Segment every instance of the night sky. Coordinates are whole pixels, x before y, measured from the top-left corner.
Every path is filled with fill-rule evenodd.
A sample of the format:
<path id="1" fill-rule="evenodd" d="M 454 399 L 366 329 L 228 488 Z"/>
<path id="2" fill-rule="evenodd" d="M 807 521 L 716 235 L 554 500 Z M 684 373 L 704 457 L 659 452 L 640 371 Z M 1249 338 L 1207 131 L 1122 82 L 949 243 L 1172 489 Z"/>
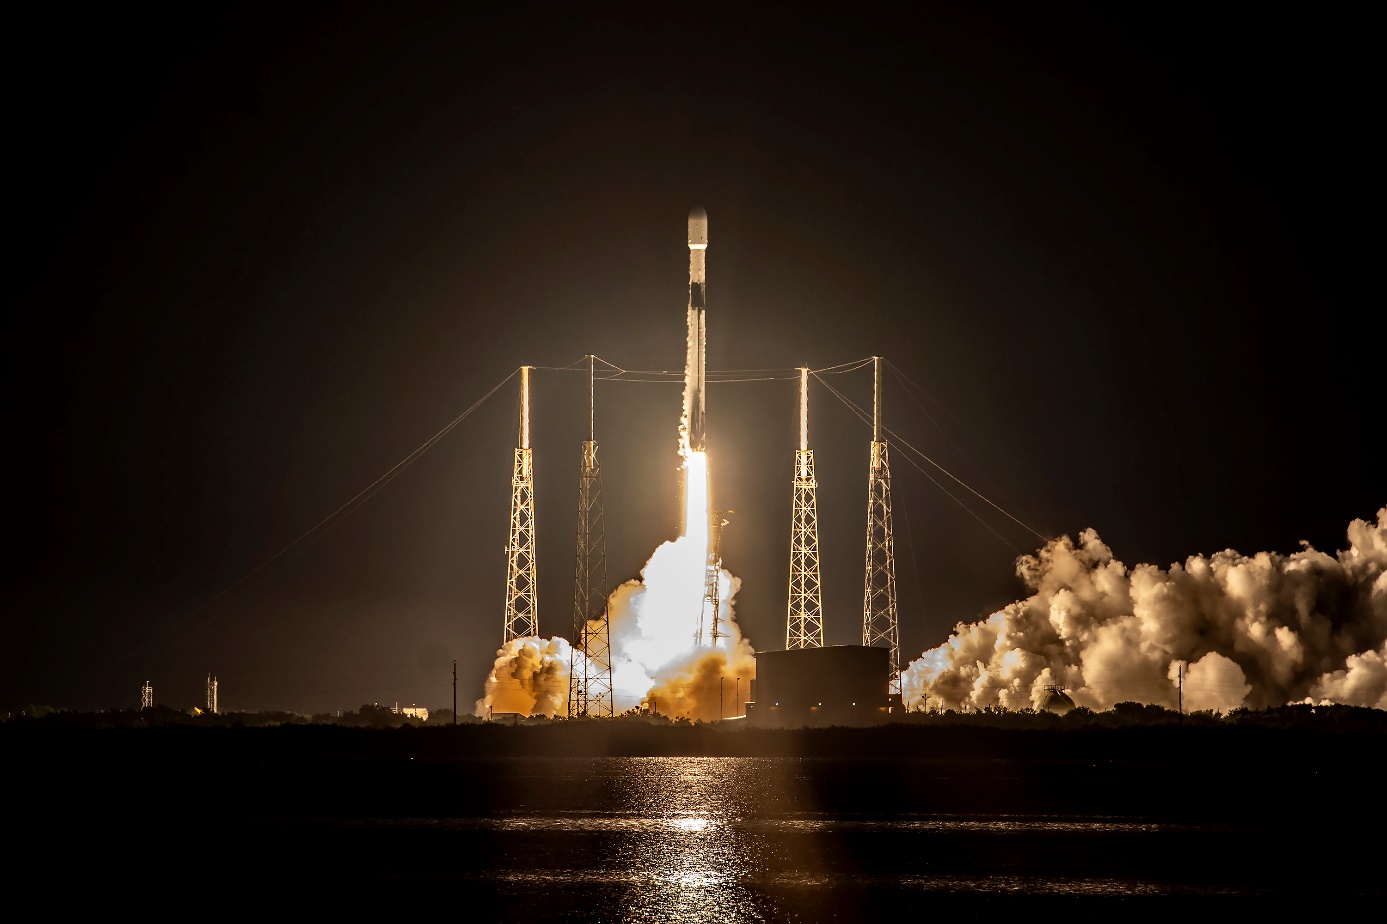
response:
<path id="1" fill-rule="evenodd" d="M 509 485 L 517 410 L 515 379 L 335 528 L 218 596 L 374 481 L 522 364 L 566 367 L 590 352 L 628 370 L 682 368 L 689 208 L 709 211 L 709 369 L 786 369 L 886 356 L 886 425 L 1046 538 L 1094 527 L 1123 562 L 1166 565 L 1200 552 L 1343 548 L 1346 524 L 1387 504 L 1381 450 L 1383 336 L 1372 223 L 1378 168 L 1368 29 L 1330 13 L 1151 8 L 960 6 L 903 19 L 797 5 L 733 8 L 584 6 L 501 20 L 473 5 L 42 8 L 12 18 L 8 59 L 11 240 L 4 337 L 10 483 L 8 585 L 0 659 L 0 711 L 35 703 L 69 707 L 136 707 L 144 679 L 167 706 L 200 705 L 205 674 L 220 676 L 223 709 L 335 710 L 377 702 L 448 706 L 452 659 L 458 659 L 460 707 L 470 709 L 502 634 Z M 756 648 L 783 648 L 797 383 L 781 380 L 711 386 L 709 446 L 716 503 L 734 511 L 724 541 L 725 565 L 743 580 L 737 617 Z M 941 492 L 892 445 L 902 655 L 941 644 L 951 628 L 1024 595 L 1012 563 L 1042 540 L 957 487 L 967 510 Z M 600 383 L 597 395 L 612 581 L 629 579 L 678 525 L 678 384 Z M 869 429 L 815 382 L 809 434 L 817 456 L 828 643 L 859 642 Z M 576 486 L 586 416 L 579 374 L 536 370 L 533 404 L 542 631 L 570 634 Z M 828 380 L 865 405 L 872 383 L 866 370 Z"/>

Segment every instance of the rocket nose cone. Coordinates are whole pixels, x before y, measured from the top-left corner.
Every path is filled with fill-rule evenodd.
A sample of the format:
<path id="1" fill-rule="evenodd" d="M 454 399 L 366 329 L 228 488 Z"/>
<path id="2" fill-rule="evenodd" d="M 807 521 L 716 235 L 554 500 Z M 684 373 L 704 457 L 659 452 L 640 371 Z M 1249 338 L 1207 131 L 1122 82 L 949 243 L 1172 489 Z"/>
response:
<path id="1" fill-rule="evenodd" d="M 707 227 L 708 223 L 706 211 L 701 207 L 695 207 L 690 212 L 688 218 L 688 243 L 691 248 L 706 248 L 708 242 L 707 235 Z"/>

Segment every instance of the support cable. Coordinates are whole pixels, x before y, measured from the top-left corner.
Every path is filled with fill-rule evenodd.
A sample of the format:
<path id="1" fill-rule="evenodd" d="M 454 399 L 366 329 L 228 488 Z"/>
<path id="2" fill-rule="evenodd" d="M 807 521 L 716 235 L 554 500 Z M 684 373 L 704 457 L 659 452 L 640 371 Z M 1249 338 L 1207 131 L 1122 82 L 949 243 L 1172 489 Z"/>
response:
<path id="1" fill-rule="evenodd" d="M 800 375 L 799 368 L 780 368 L 766 367 L 741 369 L 713 370 L 708 373 L 708 381 L 735 382 L 797 380 Z M 598 361 L 612 370 L 612 374 L 598 377 L 605 381 L 682 382 L 685 374 L 684 370 L 648 370 L 626 369 L 601 357 L 595 357 Z M 811 370 L 812 374 L 845 374 L 854 372 L 870 364 L 873 360 L 869 357 Z M 566 367 L 536 367 L 563 371 L 582 371 L 580 366 Z M 724 375 L 729 378 L 713 378 Z M 633 378 L 639 376 L 648 378 Z"/>
<path id="2" fill-rule="evenodd" d="M 243 588 L 250 589 L 262 583 L 338 525 L 422 456 L 481 406 L 517 374 L 517 368 L 456 417 L 392 467 L 308 530 L 203 603 L 151 634 L 147 639 L 110 662 L 107 669 L 112 668 L 147 648 L 158 636 L 170 632 L 193 617 L 209 609 L 234 592 Z"/>
<path id="3" fill-rule="evenodd" d="M 928 393 L 893 364 L 886 360 L 887 367 L 902 385 L 906 394 L 926 416 L 940 434 L 963 458 L 968 464 L 973 466 L 986 480 L 986 475 L 968 454 L 950 435 L 935 416 L 915 394 L 915 389 L 930 398 Z M 959 425 L 964 425 L 946 406 L 931 397 L 934 402 Z"/>
<path id="4" fill-rule="evenodd" d="M 1018 553 L 1023 551 L 1000 534 L 957 496 L 951 492 L 907 454 L 904 458 L 933 484 L 1009 548 Z M 882 427 L 886 432 L 902 445 L 916 453 L 971 492 L 1045 541 L 1050 540 L 1017 519 L 1009 513 L 953 475 L 902 439 L 888 427 Z M 866 424 L 871 425 L 872 416 L 832 386 L 816 375 L 820 382 Z"/>

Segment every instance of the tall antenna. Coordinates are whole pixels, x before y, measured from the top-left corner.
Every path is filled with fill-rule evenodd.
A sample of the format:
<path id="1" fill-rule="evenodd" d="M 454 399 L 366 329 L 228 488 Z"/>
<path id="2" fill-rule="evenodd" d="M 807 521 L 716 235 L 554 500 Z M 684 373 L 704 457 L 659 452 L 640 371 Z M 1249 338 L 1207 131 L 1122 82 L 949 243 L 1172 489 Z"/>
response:
<path id="1" fill-rule="evenodd" d="M 889 461 L 887 443 L 881 439 L 881 370 L 880 357 L 873 357 L 874 383 L 873 422 L 873 439 L 871 446 L 864 597 L 863 645 L 869 647 L 889 647 L 890 661 L 888 671 L 888 693 L 899 695 L 901 691 L 899 641 L 893 543 Z"/>
<path id="2" fill-rule="evenodd" d="M 808 448 L 807 431 L 807 399 L 808 367 L 800 367 L 800 443 L 795 459 L 786 648 L 823 647 L 820 568 L 817 521 L 816 486 L 813 451 Z"/>
<path id="3" fill-rule="evenodd" d="M 605 534 L 601 473 L 595 437 L 595 395 L 594 356 L 588 355 L 589 411 L 589 435 L 583 446 L 580 473 L 576 555 L 573 642 L 570 665 L 569 717 L 614 715 L 612 691 Z"/>
<path id="4" fill-rule="evenodd" d="M 212 714 L 219 714 L 218 701 L 218 682 L 215 676 L 210 674 L 207 675 L 206 696 L 206 707 L 208 712 Z"/>
<path id="5" fill-rule="evenodd" d="M 520 426 L 519 445 L 515 452 L 509 537 L 507 548 L 508 569 L 503 644 L 516 638 L 538 636 L 536 589 L 535 520 L 532 455 L 529 436 L 529 366 L 521 366 Z"/>
<path id="6" fill-rule="evenodd" d="M 141 709 L 152 708 L 154 704 L 153 691 L 151 682 L 146 680 L 141 687 Z"/>

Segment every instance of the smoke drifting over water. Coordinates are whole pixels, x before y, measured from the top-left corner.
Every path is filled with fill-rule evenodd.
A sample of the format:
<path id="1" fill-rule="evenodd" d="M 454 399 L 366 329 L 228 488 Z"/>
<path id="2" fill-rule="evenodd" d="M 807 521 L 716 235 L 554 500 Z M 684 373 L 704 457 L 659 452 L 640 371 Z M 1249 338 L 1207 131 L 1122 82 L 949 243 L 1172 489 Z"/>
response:
<path id="1" fill-rule="evenodd" d="M 1152 565 L 1124 566 L 1093 530 L 1051 541 L 1038 554 L 1019 558 L 1016 571 L 1033 593 L 974 624 L 960 623 L 945 644 L 925 652 L 902 673 L 903 694 L 909 708 L 958 709 L 999 705 L 1012 710 L 1037 706 L 1051 684 L 1066 689 L 1076 704 L 1098 710 L 1126 700 L 1175 707 L 1182 665 L 1184 707 L 1188 710 L 1273 706 L 1293 702 L 1332 702 L 1387 709 L 1387 506 L 1378 512 L 1377 524 L 1357 519 L 1348 527 L 1349 549 L 1330 555 L 1309 547 L 1290 555 L 1264 552 L 1248 556 L 1229 550 L 1162 568 Z"/>

